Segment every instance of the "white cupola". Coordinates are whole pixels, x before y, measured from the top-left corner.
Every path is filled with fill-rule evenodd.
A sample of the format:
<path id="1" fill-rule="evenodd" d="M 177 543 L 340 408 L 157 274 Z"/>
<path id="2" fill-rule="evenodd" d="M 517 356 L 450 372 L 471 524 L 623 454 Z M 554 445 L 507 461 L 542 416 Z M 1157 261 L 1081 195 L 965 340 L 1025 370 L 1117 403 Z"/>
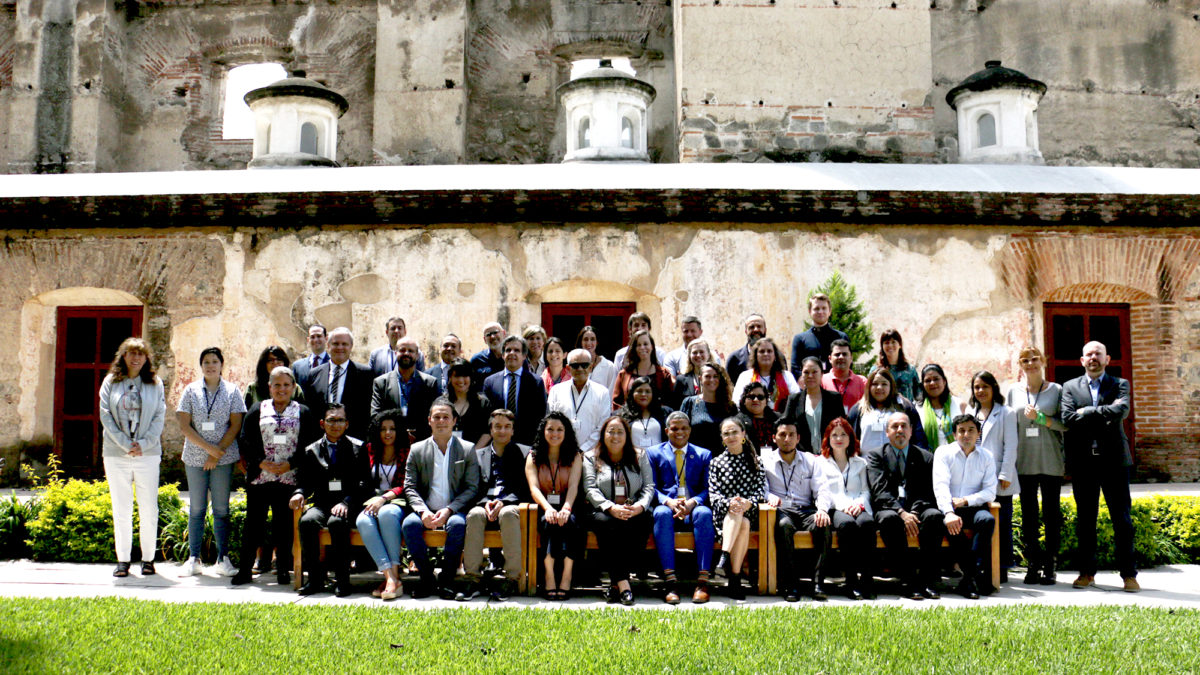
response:
<path id="1" fill-rule="evenodd" d="M 657 94 L 653 86 L 613 67 L 611 59 L 601 59 L 598 67 L 558 87 L 557 94 L 566 114 L 567 146 L 563 162 L 602 161 L 650 162 L 647 146 L 647 108 Z"/>
<path id="2" fill-rule="evenodd" d="M 971 75 L 947 93 L 946 101 L 956 111 L 960 162 L 975 163 L 1042 164 L 1043 159 L 1039 149 L 1037 118 L 1038 105 L 1047 88 L 1044 83 L 1030 78 L 1018 71 L 1002 67 L 999 60 L 985 62 L 985 68 Z"/>
<path id="3" fill-rule="evenodd" d="M 306 78 L 304 71 L 295 71 L 292 76 L 249 92 L 243 97 L 255 117 L 255 132 L 252 158 L 248 168 L 314 166 L 338 166 L 336 161 L 337 121 L 348 109 L 348 103 L 343 96 L 319 83 Z"/>

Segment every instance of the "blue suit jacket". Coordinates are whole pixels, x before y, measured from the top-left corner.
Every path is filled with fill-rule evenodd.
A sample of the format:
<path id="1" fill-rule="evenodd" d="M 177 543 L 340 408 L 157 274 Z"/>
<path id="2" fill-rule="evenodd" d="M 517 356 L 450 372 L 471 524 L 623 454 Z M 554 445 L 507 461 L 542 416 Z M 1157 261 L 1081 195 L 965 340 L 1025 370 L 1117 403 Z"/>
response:
<path id="1" fill-rule="evenodd" d="M 660 504 L 665 504 L 665 500 L 678 498 L 678 477 L 676 470 L 674 447 L 668 441 L 651 448 L 647 454 L 654 475 L 655 489 Z M 684 458 L 685 479 L 687 484 L 689 498 L 695 499 L 698 505 L 706 505 L 708 501 L 708 477 L 711 455 L 709 451 L 689 443 L 686 447 Z"/>
<path id="2" fill-rule="evenodd" d="M 514 425 L 514 442 L 532 446 L 538 425 L 546 414 L 547 402 L 545 387 L 541 379 L 533 374 L 529 368 L 523 368 L 519 381 L 516 417 Z M 509 372 L 505 369 L 488 376 L 484 381 L 482 392 L 493 409 L 506 408 L 504 392 L 504 379 Z"/>

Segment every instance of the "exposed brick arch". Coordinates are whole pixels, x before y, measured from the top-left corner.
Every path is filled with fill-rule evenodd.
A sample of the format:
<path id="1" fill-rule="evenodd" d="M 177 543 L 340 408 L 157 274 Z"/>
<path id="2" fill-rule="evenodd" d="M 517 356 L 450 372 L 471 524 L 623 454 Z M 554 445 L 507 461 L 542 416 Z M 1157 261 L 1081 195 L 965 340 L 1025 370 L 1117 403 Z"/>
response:
<path id="1" fill-rule="evenodd" d="M 1050 290 L 1040 299 L 1045 302 L 1098 303 L 1143 303 L 1153 301 L 1153 297 L 1143 291 L 1110 283 L 1096 282 L 1074 285 Z"/>

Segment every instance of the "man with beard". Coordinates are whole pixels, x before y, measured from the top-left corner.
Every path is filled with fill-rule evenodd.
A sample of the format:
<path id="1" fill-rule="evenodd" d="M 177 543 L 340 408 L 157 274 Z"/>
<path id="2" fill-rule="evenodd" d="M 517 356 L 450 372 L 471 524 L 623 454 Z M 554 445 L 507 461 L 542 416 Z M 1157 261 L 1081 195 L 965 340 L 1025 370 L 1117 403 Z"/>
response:
<path id="1" fill-rule="evenodd" d="M 744 322 L 744 330 L 747 340 L 746 345 L 731 353 L 726 364 L 726 370 L 731 382 L 736 382 L 739 374 L 747 369 L 750 360 L 749 345 L 768 334 L 765 319 L 762 315 L 755 313 L 747 316 Z"/>
<path id="2" fill-rule="evenodd" d="M 417 369 L 418 346 L 413 338 L 404 337 L 397 342 L 397 368 L 376 378 L 373 383 L 370 411 L 372 415 L 384 410 L 399 409 L 404 416 L 404 426 L 409 435 L 410 442 L 426 438 L 430 433 L 427 421 L 431 403 L 438 395 L 437 381 L 431 376 Z"/>

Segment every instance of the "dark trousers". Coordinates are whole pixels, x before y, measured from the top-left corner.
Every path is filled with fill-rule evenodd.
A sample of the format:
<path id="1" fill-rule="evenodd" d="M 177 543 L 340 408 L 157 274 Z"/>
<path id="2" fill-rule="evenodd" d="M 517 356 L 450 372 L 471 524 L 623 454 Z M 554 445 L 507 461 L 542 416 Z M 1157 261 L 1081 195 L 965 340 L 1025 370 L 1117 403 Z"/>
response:
<path id="1" fill-rule="evenodd" d="M 794 547 L 794 534 L 799 531 L 806 531 L 811 533 L 815 561 L 810 569 L 812 581 L 816 582 L 822 580 L 821 571 L 829 545 L 828 528 L 815 525 L 816 509 L 793 510 L 780 507 L 777 511 L 775 526 L 776 556 L 779 569 L 778 577 L 783 589 L 795 588 L 800 585 L 801 570 Z"/>
<path id="2" fill-rule="evenodd" d="M 650 514 L 644 511 L 640 514 L 628 520 L 620 520 L 602 512 L 596 511 L 591 514 L 591 529 L 595 532 L 603 565 L 608 570 L 612 585 L 629 580 L 631 564 L 645 551 L 652 524 Z"/>
<path id="3" fill-rule="evenodd" d="M 982 571 L 987 575 L 989 587 L 991 583 L 990 579 L 991 543 L 992 534 L 996 525 L 996 520 L 985 505 L 978 507 L 964 507 L 955 509 L 955 513 L 963 520 L 963 529 L 956 535 L 947 535 L 952 551 L 963 573 L 965 579 L 978 578 L 980 570 L 977 561 L 983 561 Z M 971 530 L 970 538 L 966 533 L 967 528 Z"/>
<path id="4" fill-rule="evenodd" d="M 1096 569 L 1096 529 L 1099 495 L 1103 492 L 1113 526 L 1116 560 L 1122 577 L 1136 577 L 1137 572 L 1134 560 L 1133 536 L 1134 532 L 1130 513 L 1131 499 L 1129 487 L 1129 470 L 1125 467 L 1106 467 L 1101 474 L 1090 473 L 1073 477 L 1073 491 L 1077 508 L 1076 532 L 1078 540 L 1079 574 L 1094 576 Z"/>
<path id="5" fill-rule="evenodd" d="M 842 565 L 849 581 L 852 575 L 866 576 L 869 572 L 866 565 L 875 548 L 876 523 L 872 514 L 864 511 L 853 517 L 840 510 L 831 510 L 832 525 L 838 536 Z"/>
<path id="6" fill-rule="evenodd" d="M 242 549 L 240 559 L 240 571 L 249 574 L 253 567 L 258 548 L 262 543 L 267 517 L 268 509 L 271 513 L 271 531 L 277 558 L 276 570 L 281 573 L 292 569 L 292 512 L 288 503 L 296 487 L 279 483 L 267 483 L 259 485 L 249 485 L 246 489 L 246 514 L 243 527 Z"/>
<path id="7" fill-rule="evenodd" d="M 1054 570 L 1055 560 L 1060 548 L 1062 518 L 1060 504 L 1062 478 L 1058 476 L 1044 475 L 1020 475 L 1019 479 L 1021 488 L 1020 499 L 1022 518 L 1022 531 L 1025 554 L 1031 569 Z M 1045 547 L 1041 546 L 1039 536 L 1042 521 L 1045 527 Z M 1041 494 L 1040 519 L 1039 516 L 1039 489 Z"/>
<path id="8" fill-rule="evenodd" d="M 339 581 L 347 580 L 349 576 L 350 533 L 357 516 L 357 512 L 350 512 L 344 517 L 335 516 L 330 513 L 331 505 L 321 507 L 315 506 L 308 509 L 300 519 L 299 530 L 304 567 L 309 570 L 309 580 L 320 582 L 326 578 L 326 567 L 321 562 L 319 538 L 321 529 L 329 528 L 331 544 L 326 550 L 326 563 L 334 572 Z"/>
<path id="9" fill-rule="evenodd" d="M 557 525 L 546 522 L 544 512 L 540 512 L 537 522 L 539 538 L 539 549 L 538 560 L 542 560 L 548 555 L 557 561 L 567 557 L 577 561 L 582 558 L 586 534 L 577 521 L 577 517 L 572 513 L 564 525 Z"/>
<path id="10" fill-rule="evenodd" d="M 935 507 L 930 507 L 919 513 L 915 513 L 919 520 L 919 554 L 917 564 L 912 564 L 903 520 L 897 511 L 887 509 L 878 511 L 875 516 L 879 532 L 885 544 L 886 551 L 891 562 L 900 569 L 902 579 L 911 586 L 919 581 L 929 586 L 940 580 L 938 558 L 945 531 L 944 524 L 944 515 Z"/>

